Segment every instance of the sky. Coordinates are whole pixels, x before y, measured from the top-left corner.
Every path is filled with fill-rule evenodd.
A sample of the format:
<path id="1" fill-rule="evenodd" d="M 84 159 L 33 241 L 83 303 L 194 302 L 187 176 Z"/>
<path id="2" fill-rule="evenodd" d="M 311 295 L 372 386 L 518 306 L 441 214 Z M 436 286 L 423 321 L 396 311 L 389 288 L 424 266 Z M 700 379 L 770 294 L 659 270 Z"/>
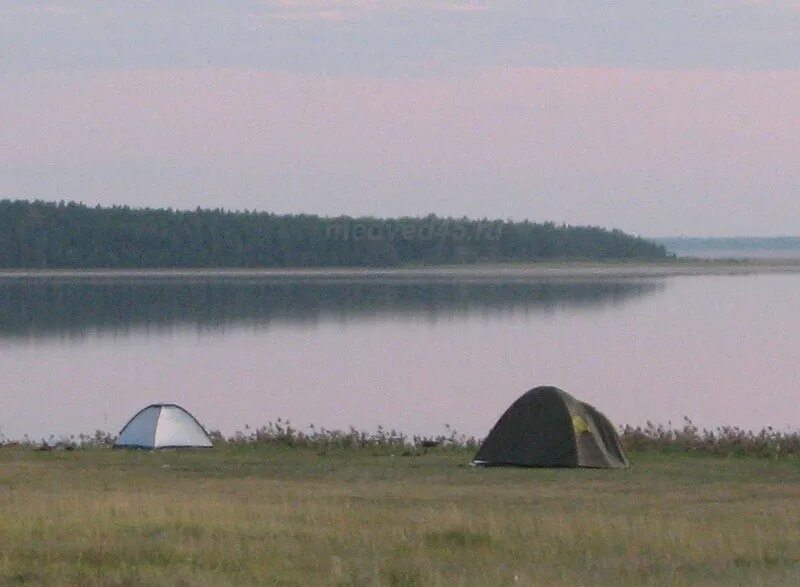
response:
<path id="1" fill-rule="evenodd" d="M 612 227 L 647 236 L 800 235 L 800 0 L 627 0 L 614 2 L 394 0 L 65 1 L 3 0 L 0 4 L 0 197 L 180 208 L 218 207 L 279 212 L 389 216 L 429 214 L 550 221 Z"/>

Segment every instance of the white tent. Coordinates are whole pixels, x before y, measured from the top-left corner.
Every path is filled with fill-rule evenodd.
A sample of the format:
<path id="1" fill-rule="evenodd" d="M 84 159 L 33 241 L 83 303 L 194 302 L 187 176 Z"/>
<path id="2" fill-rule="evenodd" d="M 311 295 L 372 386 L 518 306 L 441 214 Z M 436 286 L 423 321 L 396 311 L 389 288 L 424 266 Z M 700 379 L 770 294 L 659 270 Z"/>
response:
<path id="1" fill-rule="evenodd" d="M 212 443 L 207 433 L 194 417 L 180 406 L 173 404 L 153 404 L 138 412 L 122 429 L 114 447 L 148 448 L 211 447 Z"/>

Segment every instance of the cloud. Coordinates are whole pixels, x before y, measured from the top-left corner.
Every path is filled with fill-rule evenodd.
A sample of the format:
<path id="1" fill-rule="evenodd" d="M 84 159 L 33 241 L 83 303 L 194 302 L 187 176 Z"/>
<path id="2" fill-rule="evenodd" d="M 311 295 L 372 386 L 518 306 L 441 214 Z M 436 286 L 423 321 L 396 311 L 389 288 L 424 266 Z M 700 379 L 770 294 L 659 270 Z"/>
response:
<path id="1" fill-rule="evenodd" d="M 222 67 L 310 73 L 353 73 L 379 75 L 429 74 L 418 65 L 437 61 L 442 72 L 455 72 L 468 68 L 508 66 L 535 67 L 602 67 L 682 69 L 701 68 L 734 69 L 800 69 L 800 16 L 796 1 L 758 2 L 707 0 L 678 5 L 657 0 L 620 0 L 604 4 L 559 0 L 460 2 L 441 0 L 280 0 L 233 3 L 199 0 L 187 11 L 183 2 L 133 3 L 116 0 L 100 3 L 79 0 L 35 3 L 10 0 L 0 8 L 0 70 L 6 71 Z M 533 47 L 547 47 L 547 51 L 529 50 Z"/>
<path id="2" fill-rule="evenodd" d="M 490 10 L 489 6 L 485 5 L 452 5 L 444 4 L 437 6 L 437 9 L 442 11 L 460 13 L 481 13 Z"/>
<path id="3" fill-rule="evenodd" d="M 263 18 L 268 20 L 303 21 L 316 20 L 334 22 L 342 22 L 357 18 L 367 13 L 395 11 L 408 3 L 389 0 L 376 1 L 368 0 L 272 0 L 258 3 L 254 8 L 252 14 L 257 18 Z"/>

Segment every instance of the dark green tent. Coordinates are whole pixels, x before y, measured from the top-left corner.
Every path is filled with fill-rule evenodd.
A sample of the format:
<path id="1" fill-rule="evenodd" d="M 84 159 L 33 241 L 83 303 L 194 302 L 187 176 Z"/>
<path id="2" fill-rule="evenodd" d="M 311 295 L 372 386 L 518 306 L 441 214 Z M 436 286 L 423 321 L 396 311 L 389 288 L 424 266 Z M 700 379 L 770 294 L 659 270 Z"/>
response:
<path id="1" fill-rule="evenodd" d="M 480 465 L 509 465 L 541 467 L 629 468 L 629 463 L 620 446 L 617 432 L 606 417 L 590 405 L 582 402 L 557 387 L 542 386 L 532 389 L 515 401 L 494 426 L 478 451 L 473 463 Z"/>

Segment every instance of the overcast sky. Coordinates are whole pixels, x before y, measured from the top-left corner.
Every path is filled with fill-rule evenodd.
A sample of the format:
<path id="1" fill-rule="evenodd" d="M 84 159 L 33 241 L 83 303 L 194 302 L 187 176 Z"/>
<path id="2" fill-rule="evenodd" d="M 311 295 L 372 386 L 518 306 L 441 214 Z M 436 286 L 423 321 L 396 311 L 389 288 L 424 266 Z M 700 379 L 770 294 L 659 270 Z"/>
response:
<path id="1" fill-rule="evenodd" d="M 218 1 L 88 2 L 4 0 L 0 3 L 0 197 L 192 208 L 196 206 L 328 214 L 413 215 L 430 213 L 540 220 L 615 227 L 649 236 L 676 235 L 800 234 L 800 0 L 587 1 L 453 2 L 444 0 Z"/>

